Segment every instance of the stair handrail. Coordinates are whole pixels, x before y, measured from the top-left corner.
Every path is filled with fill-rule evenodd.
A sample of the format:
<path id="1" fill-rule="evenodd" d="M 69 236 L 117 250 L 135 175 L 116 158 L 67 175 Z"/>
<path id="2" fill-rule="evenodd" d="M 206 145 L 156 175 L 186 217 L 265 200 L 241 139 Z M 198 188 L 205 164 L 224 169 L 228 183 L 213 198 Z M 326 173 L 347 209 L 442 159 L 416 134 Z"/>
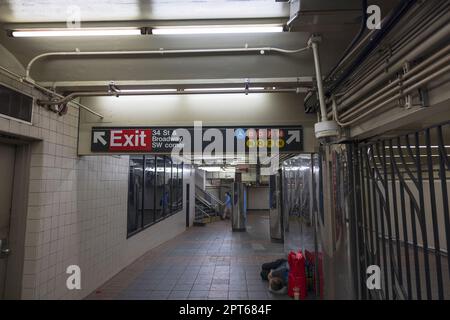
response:
<path id="1" fill-rule="evenodd" d="M 209 208 L 213 209 L 211 210 L 216 210 L 215 206 L 207 200 L 201 196 L 199 195 L 195 195 L 195 198 L 201 202 L 206 206 Z"/>
<path id="2" fill-rule="evenodd" d="M 208 201 L 208 199 L 208 198 L 212 200 L 213 201 L 209 201 L 213 206 L 215 204 L 211 202 L 215 202 L 218 206 L 219 204 L 219 208 L 225 206 L 225 203 L 218 198 L 218 197 L 207 191 L 203 189 L 196 185 L 196 192 L 199 191 L 204 195 L 206 195 L 207 196 L 203 198 Z"/>
<path id="3" fill-rule="evenodd" d="M 196 213 L 197 213 L 197 209 L 198 210 L 203 214 L 200 218 L 204 218 L 205 216 L 210 217 L 210 215 L 202 209 L 198 207 L 196 207 Z M 197 214 L 195 215 L 195 219 L 199 218 L 198 217 Z"/>

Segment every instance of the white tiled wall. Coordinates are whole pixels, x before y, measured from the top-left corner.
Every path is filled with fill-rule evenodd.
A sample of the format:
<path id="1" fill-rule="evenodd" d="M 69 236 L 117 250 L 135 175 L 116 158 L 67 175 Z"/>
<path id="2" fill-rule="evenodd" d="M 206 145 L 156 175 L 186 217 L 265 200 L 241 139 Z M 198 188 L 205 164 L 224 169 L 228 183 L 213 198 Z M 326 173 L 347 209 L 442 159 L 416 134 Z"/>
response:
<path id="1" fill-rule="evenodd" d="M 78 299 L 86 296 L 111 277 L 151 248 L 173 237 L 185 229 L 185 213 L 179 213 L 147 229 L 130 239 L 126 240 L 126 216 L 127 204 L 128 156 L 106 156 L 77 157 L 78 109 L 70 107 L 67 114 L 61 117 L 38 106 L 33 106 L 33 125 L 20 123 L 0 117 L 0 131 L 37 139 L 32 145 L 29 192 L 25 245 L 25 258 L 23 274 L 22 299 Z M 66 285 L 66 267 L 73 264 L 81 266 L 81 290 L 67 290 Z M 0 81 L 26 92 L 38 95 L 27 87 L 0 75 Z"/>

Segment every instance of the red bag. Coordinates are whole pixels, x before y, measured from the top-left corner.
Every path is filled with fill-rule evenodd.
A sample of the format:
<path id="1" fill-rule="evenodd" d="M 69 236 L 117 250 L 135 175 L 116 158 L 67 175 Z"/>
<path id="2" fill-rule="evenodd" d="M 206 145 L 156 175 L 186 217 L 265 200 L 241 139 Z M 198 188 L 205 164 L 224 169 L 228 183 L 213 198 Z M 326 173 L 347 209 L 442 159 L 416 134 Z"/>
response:
<path id="1" fill-rule="evenodd" d="M 298 288 L 299 292 L 300 299 L 305 299 L 307 291 L 306 279 L 305 264 L 305 258 L 301 250 L 297 253 L 291 251 L 288 256 L 289 269 L 288 282 L 288 294 L 290 297 L 294 297 L 294 288 Z"/>

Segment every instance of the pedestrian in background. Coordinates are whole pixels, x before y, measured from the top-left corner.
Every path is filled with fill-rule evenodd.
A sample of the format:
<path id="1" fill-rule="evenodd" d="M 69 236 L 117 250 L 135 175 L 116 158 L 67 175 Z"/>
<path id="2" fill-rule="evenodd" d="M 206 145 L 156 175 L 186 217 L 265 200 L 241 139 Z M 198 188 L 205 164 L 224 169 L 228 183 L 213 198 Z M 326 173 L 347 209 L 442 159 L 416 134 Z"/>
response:
<path id="1" fill-rule="evenodd" d="M 230 219 L 231 213 L 232 203 L 231 196 L 229 192 L 226 192 L 225 197 L 225 206 L 224 211 L 222 216 L 222 220 L 225 219 Z"/>

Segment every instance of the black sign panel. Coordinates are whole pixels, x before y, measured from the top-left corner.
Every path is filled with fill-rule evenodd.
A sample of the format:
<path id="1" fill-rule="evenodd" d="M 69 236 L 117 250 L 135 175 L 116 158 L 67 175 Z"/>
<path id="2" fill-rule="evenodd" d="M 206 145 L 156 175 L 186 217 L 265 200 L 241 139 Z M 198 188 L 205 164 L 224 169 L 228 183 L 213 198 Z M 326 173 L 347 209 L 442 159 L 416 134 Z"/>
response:
<path id="1" fill-rule="evenodd" d="M 91 144 L 91 152 L 123 153 L 171 153 L 174 149 L 179 150 L 183 153 L 194 153 L 215 150 L 216 155 L 218 152 L 229 153 L 246 153 L 264 150 L 268 152 L 294 153 L 303 151 L 303 130 L 301 126 L 288 126 L 284 127 L 187 127 L 181 128 L 175 127 L 92 127 Z"/>

